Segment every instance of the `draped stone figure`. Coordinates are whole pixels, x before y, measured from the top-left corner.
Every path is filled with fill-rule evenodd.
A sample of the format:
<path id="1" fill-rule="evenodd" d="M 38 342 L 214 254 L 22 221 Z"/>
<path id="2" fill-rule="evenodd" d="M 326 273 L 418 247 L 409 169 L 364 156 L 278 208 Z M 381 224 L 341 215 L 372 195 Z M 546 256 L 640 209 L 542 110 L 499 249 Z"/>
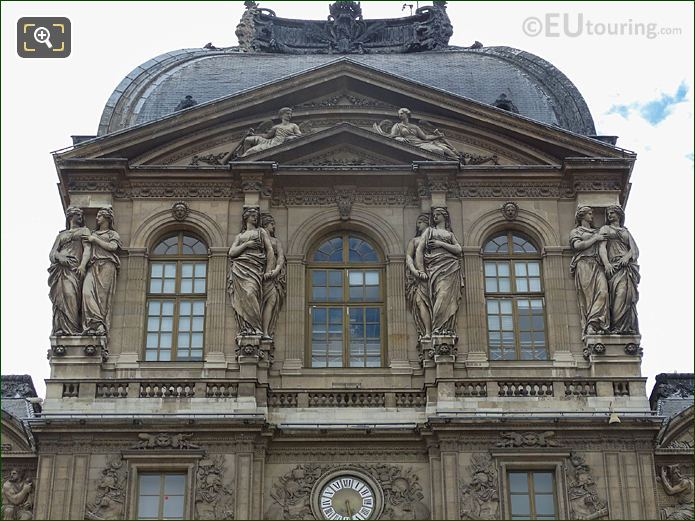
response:
<path id="1" fill-rule="evenodd" d="M 279 312 L 284 302 L 286 295 L 286 262 L 283 248 L 281 242 L 275 236 L 275 219 L 269 214 L 264 214 L 261 218 L 261 227 L 267 231 L 275 259 L 275 266 L 267 266 L 273 269 L 265 272 L 263 276 L 262 319 L 264 336 L 270 338 L 274 336 Z"/>
<path id="2" fill-rule="evenodd" d="M 109 330 L 109 314 L 113 295 L 115 290 L 117 274 L 120 267 L 120 261 L 118 253 L 121 247 L 121 240 L 119 235 L 114 229 L 114 216 L 112 208 L 103 208 L 98 211 L 96 218 L 97 229 L 83 239 L 91 245 L 91 252 L 83 285 L 82 316 L 83 334 L 88 335 L 102 336 L 107 334 Z"/>
<path id="3" fill-rule="evenodd" d="M 639 296 L 637 287 L 640 279 L 639 268 L 637 262 L 639 251 L 630 232 L 624 227 L 625 215 L 623 209 L 619 206 L 613 206 L 606 209 L 606 224 L 599 230 L 606 235 L 607 240 L 599 244 L 599 254 L 603 263 L 608 281 L 610 300 L 610 332 L 614 334 L 639 334 L 638 321 L 636 306 Z"/>
<path id="4" fill-rule="evenodd" d="M 373 124 L 374 130 L 379 134 L 393 138 L 397 141 L 404 142 L 436 154 L 442 155 L 450 159 L 461 160 L 461 155 L 448 141 L 442 132 L 437 129 L 431 134 L 426 133 L 417 125 L 409 122 L 411 114 L 411 111 L 407 108 L 401 108 L 398 112 L 400 122 L 393 125 L 388 133 L 381 128 L 384 123 L 389 123 L 387 119 L 379 124 Z"/>
<path id="5" fill-rule="evenodd" d="M 451 230 L 448 211 L 442 207 L 434 207 L 431 214 L 432 225 L 424 232 L 421 240 L 418 244 L 416 252 L 416 265 L 424 266 L 424 271 L 427 276 L 428 286 L 429 302 L 431 309 L 431 319 L 432 335 L 456 335 L 456 316 L 462 292 L 463 282 L 463 275 L 461 267 L 461 257 L 462 249 Z"/>
<path id="6" fill-rule="evenodd" d="M 12 469 L 7 479 L 3 482 L 2 489 L 2 520 L 28 520 L 33 519 L 33 483 L 28 479 L 22 481 L 19 471 Z"/>
<path id="7" fill-rule="evenodd" d="M 667 466 L 662 466 L 660 470 L 660 475 L 658 479 L 662 484 L 665 492 L 670 496 L 675 496 L 677 501 L 677 505 L 663 508 L 661 514 L 661 519 L 674 520 L 692 520 L 694 516 L 694 503 L 693 499 L 694 487 L 693 480 L 682 476 L 680 469 L 678 465 L 671 465 Z"/>
<path id="8" fill-rule="evenodd" d="M 416 224 L 416 236 L 409 241 L 406 250 L 406 269 L 405 274 L 406 296 L 406 300 L 413 316 L 419 339 L 431 337 L 432 332 L 431 317 L 431 310 L 429 306 L 427 276 L 422 265 L 416 265 L 416 254 L 417 248 L 423 237 L 423 233 L 429 227 L 430 219 L 429 214 L 420 214 L 417 219 Z"/>
<path id="9" fill-rule="evenodd" d="M 84 226 L 84 218 L 83 211 L 79 208 L 71 206 L 66 210 L 66 229 L 60 232 L 55 241 L 49 256 L 51 263 L 48 282 L 50 289 L 49 294 L 53 309 L 53 320 L 52 335 L 58 336 L 71 335 L 78 335 L 82 330 L 80 319 L 82 296 L 82 285 L 91 251 L 91 244 L 82 242 L 84 238 L 90 234 L 89 229 Z"/>
<path id="10" fill-rule="evenodd" d="M 575 216 L 576 227 L 570 232 L 569 239 L 570 246 L 575 253 L 570 264 L 570 272 L 574 277 L 578 300 L 582 327 L 582 335 L 606 334 L 610 327 L 610 313 L 608 284 L 603 265 L 599 256 L 599 244 L 607 240 L 607 233 L 593 228 L 593 211 L 591 207 L 584 206 L 577 209 Z"/>
<path id="11" fill-rule="evenodd" d="M 243 152 L 239 155 L 242 157 L 274 147 L 283 143 L 288 140 L 295 139 L 301 136 L 302 132 L 297 124 L 291 122 L 292 113 L 292 109 L 288 107 L 283 107 L 277 112 L 282 122 L 271 127 L 267 133 L 263 135 L 250 135 L 243 140 Z"/>
<path id="12" fill-rule="evenodd" d="M 260 212 L 258 208 L 248 207 L 243 210 L 242 219 L 243 223 L 241 231 L 236 237 L 228 253 L 230 261 L 227 289 L 237 322 L 239 335 L 253 335 L 264 336 L 262 315 L 263 295 L 263 275 L 275 268 L 275 256 L 268 232 L 259 226 Z"/>

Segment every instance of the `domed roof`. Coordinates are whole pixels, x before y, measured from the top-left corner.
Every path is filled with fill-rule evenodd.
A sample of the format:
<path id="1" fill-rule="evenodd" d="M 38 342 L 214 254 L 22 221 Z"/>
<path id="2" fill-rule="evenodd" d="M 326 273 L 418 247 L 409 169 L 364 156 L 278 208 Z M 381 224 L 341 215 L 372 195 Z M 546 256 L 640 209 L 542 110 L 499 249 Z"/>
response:
<path id="1" fill-rule="evenodd" d="M 99 136 L 155 120 L 171 114 L 189 95 L 199 104 L 268 84 L 340 60 L 349 60 L 396 76 L 486 104 L 501 107 L 537 121 L 584 135 L 595 135 L 594 122 L 584 99 L 570 80 L 550 63 L 532 54 L 508 47 L 448 48 L 430 52 L 395 54 L 353 54 L 343 57 L 327 54 L 283 54 L 244 52 L 238 47 L 223 49 L 186 49 L 163 54 L 137 67 L 118 85 L 105 106 L 98 130 Z"/>

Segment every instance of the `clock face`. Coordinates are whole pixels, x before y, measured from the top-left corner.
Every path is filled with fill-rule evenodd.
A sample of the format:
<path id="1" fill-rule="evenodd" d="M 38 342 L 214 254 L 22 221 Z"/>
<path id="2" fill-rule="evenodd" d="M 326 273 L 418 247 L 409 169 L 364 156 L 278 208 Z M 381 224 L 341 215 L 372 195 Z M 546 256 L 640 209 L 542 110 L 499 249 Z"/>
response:
<path id="1" fill-rule="evenodd" d="M 365 520 L 370 518 L 374 511 L 375 505 L 374 492 L 366 482 L 353 476 L 339 476 L 329 481 L 321 490 L 319 500 L 321 513 L 325 519 L 334 520 L 346 520 L 350 519 Z"/>

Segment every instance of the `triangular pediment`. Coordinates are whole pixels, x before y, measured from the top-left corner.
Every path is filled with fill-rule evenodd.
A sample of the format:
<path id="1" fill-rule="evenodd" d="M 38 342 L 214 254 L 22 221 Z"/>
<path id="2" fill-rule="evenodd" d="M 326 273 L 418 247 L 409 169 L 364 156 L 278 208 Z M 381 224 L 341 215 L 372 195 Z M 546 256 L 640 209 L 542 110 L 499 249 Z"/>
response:
<path id="1" fill-rule="evenodd" d="M 626 158 L 630 153 L 599 141 L 556 128 L 465 98 L 444 92 L 352 61 L 347 57 L 328 64 L 257 88 L 205 103 L 146 124 L 136 126 L 89 141 L 60 154 L 59 159 L 83 158 L 88 159 L 123 158 L 131 165 L 164 165 L 195 166 L 220 164 L 254 128 L 275 123 L 278 109 L 286 106 L 294 108 L 293 122 L 310 127 L 310 131 L 293 143 L 283 143 L 262 153 L 247 156 L 249 160 L 270 160 L 289 163 L 305 160 L 312 153 L 318 157 L 340 144 L 360 150 L 353 142 L 361 142 L 369 153 L 382 159 L 441 160 L 441 156 L 379 135 L 371 130 L 374 125 L 398 122 L 395 107 L 408 107 L 412 112 L 412 122 L 430 132 L 440 130 L 457 150 L 481 161 L 493 156 L 499 165 L 560 165 L 565 158 Z"/>

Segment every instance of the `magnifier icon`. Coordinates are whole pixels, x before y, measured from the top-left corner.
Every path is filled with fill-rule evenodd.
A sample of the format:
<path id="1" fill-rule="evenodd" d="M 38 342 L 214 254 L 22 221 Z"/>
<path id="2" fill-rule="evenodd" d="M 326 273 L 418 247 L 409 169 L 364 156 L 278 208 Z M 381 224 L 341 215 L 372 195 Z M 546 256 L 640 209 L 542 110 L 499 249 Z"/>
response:
<path id="1" fill-rule="evenodd" d="M 42 26 L 35 29 L 33 34 L 34 38 L 38 43 L 42 43 L 46 45 L 50 49 L 54 48 L 53 47 L 50 41 L 50 31 Z"/>

